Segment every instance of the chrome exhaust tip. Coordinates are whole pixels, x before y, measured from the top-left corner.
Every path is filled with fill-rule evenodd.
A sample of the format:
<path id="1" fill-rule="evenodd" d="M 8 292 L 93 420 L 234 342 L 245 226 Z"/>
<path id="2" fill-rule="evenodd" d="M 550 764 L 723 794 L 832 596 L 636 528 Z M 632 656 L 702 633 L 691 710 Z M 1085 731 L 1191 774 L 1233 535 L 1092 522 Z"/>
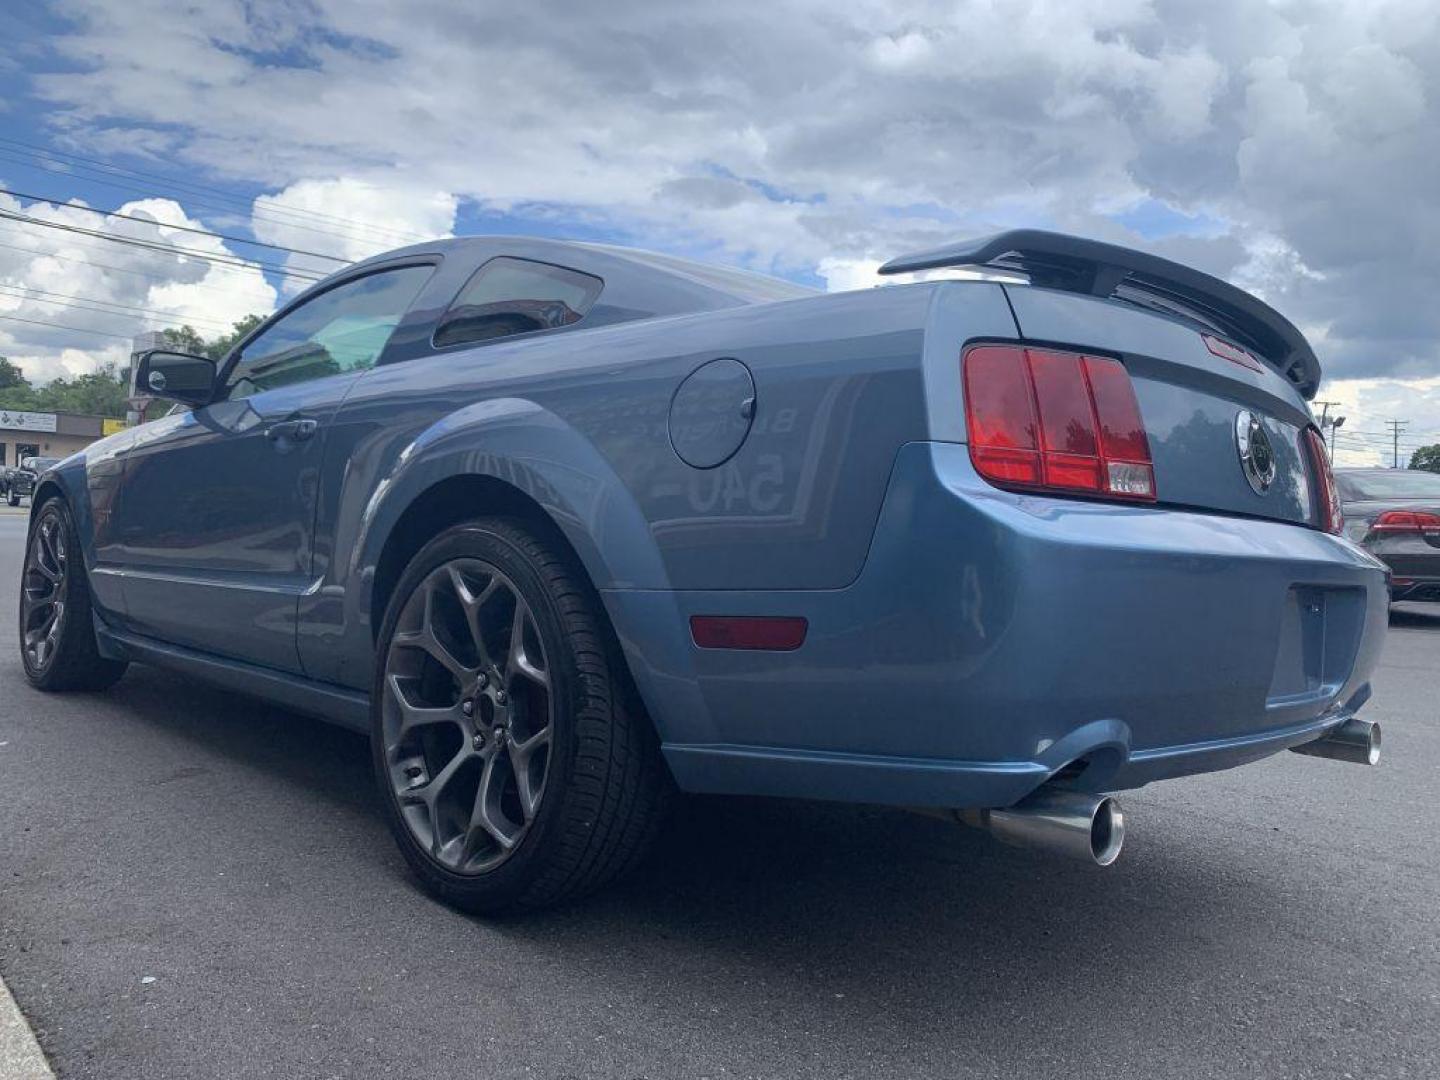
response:
<path id="1" fill-rule="evenodd" d="M 1001 841 L 1014 846 L 1037 848 L 1102 866 L 1113 865 L 1122 851 L 1125 834 L 1125 818 L 1119 803 L 1114 797 L 1055 790 L 1041 790 L 1012 807 L 963 812 L 959 815 L 965 822 L 985 829 Z"/>
<path id="2" fill-rule="evenodd" d="M 1380 723 L 1352 717 L 1318 739 L 1290 748 L 1296 753 L 1373 766 L 1379 763 L 1381 755 L 1382 736 Z"/>

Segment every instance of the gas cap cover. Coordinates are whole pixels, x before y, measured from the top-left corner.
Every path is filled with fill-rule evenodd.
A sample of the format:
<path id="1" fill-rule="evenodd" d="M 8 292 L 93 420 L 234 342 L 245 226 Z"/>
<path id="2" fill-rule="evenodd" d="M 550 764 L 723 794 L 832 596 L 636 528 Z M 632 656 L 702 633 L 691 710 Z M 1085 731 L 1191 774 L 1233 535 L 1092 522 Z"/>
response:
<path id="1" fill-rule="evenodd" d="M 669 434 L 675 452 L 687 464 L 700 469 L 712 468 L 722 464 L 738 451 L 750 431 L 755 411 L 755 388 L 752 375 L 744 364 L 733 358 L 719 358 L 703 364 L 683 381 L 672 399 L 669 417 Z"/>

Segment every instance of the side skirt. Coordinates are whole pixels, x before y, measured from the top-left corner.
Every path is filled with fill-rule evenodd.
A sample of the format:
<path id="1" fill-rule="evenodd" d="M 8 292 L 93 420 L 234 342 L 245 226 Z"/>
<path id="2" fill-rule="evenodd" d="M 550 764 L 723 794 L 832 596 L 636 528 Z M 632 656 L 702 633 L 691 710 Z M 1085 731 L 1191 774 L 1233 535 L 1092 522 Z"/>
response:
<path id="1" fill-rule="evenodd" d="M 216 656 L 117 630 L 96 618 L 96 633 L 101 654 L 107 657 L 149 664 L 184 674 L 294 710 L 319 717 L 364 734 L 370 730 L 370 701 L 368 695 L 331 684 L 311 681 L 302 677 Z"/>

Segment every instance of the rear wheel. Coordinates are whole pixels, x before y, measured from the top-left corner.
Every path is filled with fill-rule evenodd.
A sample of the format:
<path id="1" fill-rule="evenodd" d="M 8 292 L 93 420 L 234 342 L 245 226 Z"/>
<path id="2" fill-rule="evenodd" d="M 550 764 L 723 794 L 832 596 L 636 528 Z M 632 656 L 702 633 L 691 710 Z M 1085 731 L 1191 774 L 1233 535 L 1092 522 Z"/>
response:
<path id="1" fill-rule="evenodd" d="M 373 757 L 393 834 L 411 868 L 432 893 L 460 909 L 490 913 L 545 906 L 594 889 L 640 860 L 659 823 L 668 783 L 655 738 L 636 700 L 593 591 L 564 552 L 512 520 L 486 519 L 449 528 L 418 553 L 400 579 L 381 629 L 373 705 Z"/>
<path id="2" fill-rule="evenodd" d="M 19 632 L 23 666 L 28 680 L 39 689 L 54 691 L 105 689 L 121 677 L 127 664 L 100 656 L 94 629 L 91 600 L 77 533 L 68 507 L 61 498 L 51 498 L 32 517 L 20 589 Z"/>

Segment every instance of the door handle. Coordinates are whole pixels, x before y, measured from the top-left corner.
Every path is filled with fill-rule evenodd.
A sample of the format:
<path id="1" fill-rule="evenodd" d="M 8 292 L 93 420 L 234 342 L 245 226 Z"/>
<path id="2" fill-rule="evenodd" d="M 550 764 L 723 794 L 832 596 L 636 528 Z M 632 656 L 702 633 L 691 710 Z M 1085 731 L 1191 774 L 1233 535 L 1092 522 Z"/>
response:
<path id="1" fill-rule="evenodd" d="M 283 441 L 302 442 L 311 438 L 318 431 L 318 422 L 310 418 L 296 418 L 277 422 L 269 426 L 265 432 L 266 438 L 274 444 Z"/>

